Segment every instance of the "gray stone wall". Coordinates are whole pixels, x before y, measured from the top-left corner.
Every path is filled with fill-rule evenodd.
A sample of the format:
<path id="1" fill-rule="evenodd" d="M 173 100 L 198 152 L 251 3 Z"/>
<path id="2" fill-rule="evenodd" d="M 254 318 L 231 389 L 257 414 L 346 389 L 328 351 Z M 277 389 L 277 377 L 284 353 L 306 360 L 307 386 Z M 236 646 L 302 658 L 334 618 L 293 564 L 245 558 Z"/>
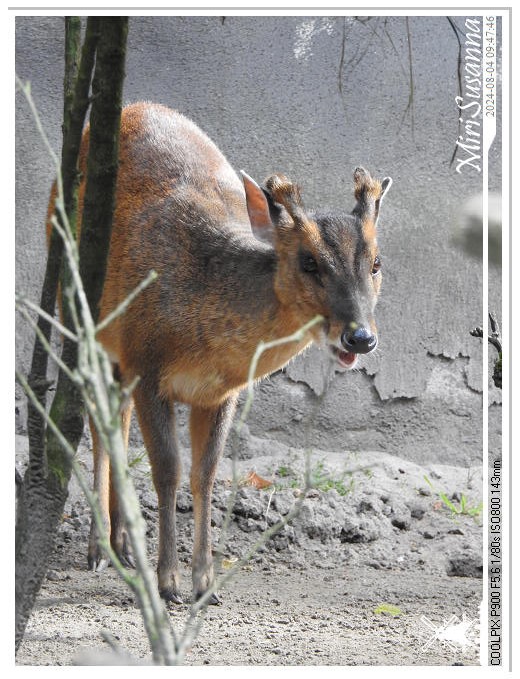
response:
<path id="1" fill-rule="evenodd" d="M 124 101 L 152 100 L 177 108 L 195 121 L 218 144 L 233 165 L 260 180 L 278 170 L 300 183 L 307 206 L 353 207 L 352 171 L 361 164 L 378 176 L 390 175 L 395 182 L 383 206 L 379 237 L 384 267 L 384 283 L 377 314 L 381 350 L 366 359 L 357 372 L 334 375 L 308 435 L 306 422 L 323 387 L 323 356 L 315 348 L 260 385 L 248 425 L 252 435 L 300 447 L 308 443 L 322 450 L 378 450 L 396 454 L 419 463 L 433 461 L 464 465 L 478 461 L 482 444 L 481 389 L 482 343 L 468 334 L 482 319 L 481 262 L 469 259 L 451 243 L 451 236 L 462 202 L 481 190 L 481 174 L 469 169 L 458 174 L 450 163 L 458 133 L 456 108 L 458 43 L 446 17 L 359 17 L 131 17 Z M 52 166 L 21 95 L 16 100 L 16 287 L 38 300 L 45 257 L 44 222 L 48 192 L 53 179 Z M 53 147 L 59 153 L 62 100 L 63 19 L 58 17 L 18 17 L 16 21 L 16 71 L 22 79 L 31 81 L 33 95 Z M 21 323 L 17 329 L 16 362 L 23 370 L 28 368 L 33 336 Z M 497 433 L 499 392 L 491 388 L 491 431 Z M 499 188 L 500 148 L 492 149 L 493 188 Z M 491 271 L 491 305 L 498 306 L 499 277 Z M 455 18 L 462 29 L 464 18 Z"/>

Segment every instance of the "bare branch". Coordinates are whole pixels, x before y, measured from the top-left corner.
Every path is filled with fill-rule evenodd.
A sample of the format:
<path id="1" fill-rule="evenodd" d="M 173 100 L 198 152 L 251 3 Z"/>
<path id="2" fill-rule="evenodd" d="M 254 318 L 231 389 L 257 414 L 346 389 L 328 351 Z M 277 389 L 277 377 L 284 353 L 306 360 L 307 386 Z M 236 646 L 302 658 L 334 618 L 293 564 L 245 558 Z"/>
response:
<path id="1" fill-rule="evenodd" d="M 18 307 L 19 311 L 31 327 L 36 333 L 45 350 L 52 359 L 69 378 L 73 382 L 79 386 L 81 385 L 82 381 L 78 374 L 74 371 L 70 369 L 54 351 L 36 322 L 33 319 L 27 311 L 22 307 Z"/>
<path id="2" fill-rule="evenodd" d="M 262 341 L 258 344 L 250 364 L 248 376 L 248 384 L 247 389 L 248 395 L 236 428 L 238 434 L 249 412 L 252 404 L 254 384 L 256 380 L 255 376 L 258 363 L 263 353 L 268 350 L 287 343 L 302 341 L 309 330 L 316 325 L 324 320 L 322 316 L 318 315 L 311 320 L 290 336 L 283 337 L 266 343 Z"/>
<path id="3" fill-rule="evenodd" d="M 158 275 L 156 271 L 152 270 L 144 280 L 127 296 L 125 300 L 121 303 L 97 325 L 96 330 L 97 333 L 104 329 L 117 318 L 124 314 L 130 305 L 134 300 L 149 284 L 157 279 Z"/>
<path id="4" fill-rule="evenodd" d="M 15 297 L 15 302 L 21 311 L 21 305 L 22 305 L 34 311 L 52 325 L 58 332 L 72 341 L 77 342 L 77 336 L 73 333 L 55 318 L 46 312 L 36 304 L 24 296 L 16 294 Z"/>
<path id="5" fill-rule="evenodd" d="M 497 350 L 500 354 L 502 351 L 502 341 L 499 324 L 495 314 L 491 312 L 489 314 L 489 318 L 491 329 L 491 334 L 488 338 L 488 340 Z"/>

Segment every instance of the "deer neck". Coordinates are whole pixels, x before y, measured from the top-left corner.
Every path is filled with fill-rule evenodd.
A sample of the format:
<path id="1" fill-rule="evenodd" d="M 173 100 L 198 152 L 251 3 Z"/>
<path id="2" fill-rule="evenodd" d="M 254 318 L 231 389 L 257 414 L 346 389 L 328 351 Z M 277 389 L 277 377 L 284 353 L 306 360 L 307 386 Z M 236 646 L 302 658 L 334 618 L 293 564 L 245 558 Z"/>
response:
<path id="1" fill-rule="evenodd" d="M 222 312 L 219 323 L 218 336 L 228 343 L 226 353 L 240 352 L 242 358 L 237 357 L 237 363 L 247 375 L 251 361 L 260 342 L 267 343 L 275 342 L 294 334 L 308 319 L 301 319 L 293 305 L 281 302 L 277 293 L 276 281 L 279 267 L 276 254 L 273 248 L 264 245 L 253 239 L 247 239 L 240 248 L 233 247 L 227 258 L 220 284 L 224 286 L 226 291 L 226 303 L 221 306 Z M 262 377 L 280 368 L 310 343 L 311 339 L 308 335 L 299 341 L 284 342 L 265 350 L 259 358 L 255 377 Z"/>

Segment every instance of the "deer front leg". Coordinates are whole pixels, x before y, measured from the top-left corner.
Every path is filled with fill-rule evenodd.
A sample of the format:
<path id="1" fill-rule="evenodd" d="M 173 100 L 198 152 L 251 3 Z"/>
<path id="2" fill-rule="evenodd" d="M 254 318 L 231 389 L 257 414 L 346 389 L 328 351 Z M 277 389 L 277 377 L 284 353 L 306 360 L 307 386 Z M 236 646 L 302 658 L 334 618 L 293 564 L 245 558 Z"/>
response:
<path id="1" fill-rule="evenodd" d="M 193 590 L 194 600 L 198 599 L 212 586 L 214 578 L 211 545 L 211 497 L 218 461 L 223 451 L 236 405 L 236 396 L 232 396 L 215 408 L 203 408 L 195 405 L 191 409 L 190 428 L 192 448 L 192 464 L 190 481 L 193 498 L 194 526 L 194 541 L 192 567 Z M 217 604 L 221 601 L 215 591 L 209 600 L 209 604 Z"/>
<path id="2" fill-rule="evenodd" d="M 157 567 L 159 591 L 162 598 L 168 601 L 179 604 L 183 603 L 179 588 L 179 566 L 176 542 L 176 493 L 180 481 L 181 467 L 178 446 L 175 433 L 174 412 L 174 404 L 160 395 L 155 381 L 143 378 L 134 392 L 134 399 L 141 430 L 152 468 L 153 482 L 158 495 L 159 517 L 159 554 Z"/>

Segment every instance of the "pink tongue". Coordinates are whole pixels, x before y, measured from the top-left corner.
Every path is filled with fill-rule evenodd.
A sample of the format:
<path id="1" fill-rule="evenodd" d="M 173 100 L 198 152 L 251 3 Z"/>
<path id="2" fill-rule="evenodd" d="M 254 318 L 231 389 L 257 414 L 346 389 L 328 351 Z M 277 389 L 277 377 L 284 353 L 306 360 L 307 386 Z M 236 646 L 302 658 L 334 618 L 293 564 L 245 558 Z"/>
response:
<path id="1" fill-rule="evenodd" d="M 339 351 L 338 356 L 339 360 L 343 365 L 348 366 L 352 365 L 356 359 L 356 354 L 351 352 L 349 352 Z"/>

